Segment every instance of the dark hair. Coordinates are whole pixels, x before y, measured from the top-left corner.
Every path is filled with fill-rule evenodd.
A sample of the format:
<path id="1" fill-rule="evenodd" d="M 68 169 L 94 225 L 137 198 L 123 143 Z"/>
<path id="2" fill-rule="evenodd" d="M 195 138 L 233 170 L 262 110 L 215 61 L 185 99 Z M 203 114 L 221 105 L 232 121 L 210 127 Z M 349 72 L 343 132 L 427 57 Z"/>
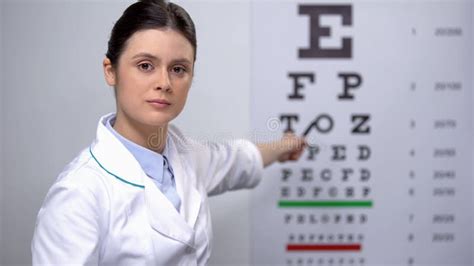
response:
<path id="1" fill-rule="evenodd" d="M 106 55 L 110 60 L 113 66 L 117 65 L 120 56 L 125 48 L 127 41 L 135 32 L 148 29 L 165 28 L 167 27 L 178 31 L 189 41 L 194 49 L 194 60 L 196 60 L 197 41 L 194 23 L 188 13 L 179 5 L 161 0 L 141 0 L 129 6 L 115 24 L 112 30 L 110 38 L 108 42 L 108 50 Z"/>

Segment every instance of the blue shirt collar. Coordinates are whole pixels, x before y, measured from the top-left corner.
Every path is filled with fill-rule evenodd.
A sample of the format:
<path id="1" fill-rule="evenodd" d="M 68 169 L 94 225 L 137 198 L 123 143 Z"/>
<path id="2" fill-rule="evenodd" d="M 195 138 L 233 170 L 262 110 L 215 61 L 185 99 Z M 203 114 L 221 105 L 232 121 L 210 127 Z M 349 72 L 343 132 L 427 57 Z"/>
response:
<path id="1" fill-rule="evenodd" d="M 168 167 L 168 161 L 162 156 L 168 154 L 167 145 L 165 145 L 163 155 L 149 149 L 143 147 L 127 139 L 121 135 L 112 127 L 115 122 L 115 116 L 111 116 L 110 119 L 106 120 L 105 125 L 114 135 L 132 154 L 136 159 L 144 171 L 148 176 L 152 178 L 159 183 L 163 183 L 163 179 L 164 167 Z M 168 170 L 172 171 L 171 168 Z"/>

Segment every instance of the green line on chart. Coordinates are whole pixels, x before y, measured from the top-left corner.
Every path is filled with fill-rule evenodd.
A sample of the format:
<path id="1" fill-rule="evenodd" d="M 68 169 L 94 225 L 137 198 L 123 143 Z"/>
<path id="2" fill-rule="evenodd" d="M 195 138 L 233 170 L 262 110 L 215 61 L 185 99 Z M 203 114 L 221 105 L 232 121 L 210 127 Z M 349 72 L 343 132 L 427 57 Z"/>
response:
<path id="1" fill-rule="evenodd" d="M 278 207 L 283 208 L 295 208 L 293 207 L 299 208 L 303 207 L 304 208 L 345 208 L 347 207 L 352 208 L 356 207 L 363 208 L 370 208 L 374 205 L 372 201 L 291 201 L 283 200 L 278 202 Z"/>

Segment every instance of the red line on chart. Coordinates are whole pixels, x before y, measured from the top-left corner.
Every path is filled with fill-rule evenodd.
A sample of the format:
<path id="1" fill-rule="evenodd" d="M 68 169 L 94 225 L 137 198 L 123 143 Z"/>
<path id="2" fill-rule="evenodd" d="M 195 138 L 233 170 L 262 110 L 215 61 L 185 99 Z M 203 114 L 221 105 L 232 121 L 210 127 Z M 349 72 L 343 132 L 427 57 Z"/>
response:
<path id="1" fill-rule="evenodd" d="M 361 244 L 288 244 L 286 250 L 291 252 L 308 251 L 342 251 L 340 252 L 347 251 L 361 251 L 362 247 Z"/>

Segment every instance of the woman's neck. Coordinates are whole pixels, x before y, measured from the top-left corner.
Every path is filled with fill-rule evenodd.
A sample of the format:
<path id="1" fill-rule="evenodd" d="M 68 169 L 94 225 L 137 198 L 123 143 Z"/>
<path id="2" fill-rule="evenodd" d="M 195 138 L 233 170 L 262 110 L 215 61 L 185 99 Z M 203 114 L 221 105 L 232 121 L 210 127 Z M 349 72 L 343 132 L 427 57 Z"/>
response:
<path id="1" fill-rule="evenodd" d="M 139 123 L 135 122 L 131 119 L 128 119 L 125 114 L 117 113 L 117 115 L 113 128 L 120 134 L 124 137 L 133 142 L 141 146 L 154 151 L 161 154 L 163 153 L 165 147 L 167 134 L 167 125 L 160 127 L 158 126 L 152 127 Z"/>

